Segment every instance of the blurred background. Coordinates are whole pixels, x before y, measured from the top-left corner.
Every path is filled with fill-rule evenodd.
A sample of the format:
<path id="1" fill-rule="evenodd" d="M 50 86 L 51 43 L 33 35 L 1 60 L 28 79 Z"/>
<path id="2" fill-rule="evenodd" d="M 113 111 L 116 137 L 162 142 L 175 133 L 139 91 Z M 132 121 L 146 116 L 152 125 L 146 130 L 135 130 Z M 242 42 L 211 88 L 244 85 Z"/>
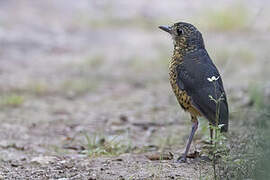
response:
<path id="1" fill-rule="evenodd" d="M 229 99 L 231 136 L 234 144 L 242 144 L 234 152 L 237 157 L 246 145 L 258 130 L 262 134 L 262 127 L 267 129 L 270 110 L 267 110 L 270 94 L 269 70 L 270 24 L 270 2 L 265 0 L 240 1 L 226 0 L 215 2 L 209 0 L 203 1 L 148 1 L 102 0 L 96 1 L 78 0 L 38 1 L 34 0 L 10 1 L 0 0 L 0 158 L 3 170 L 0 175 L 4 177 L 43 177 L 50 172 L 46 177 L 72 177 L 68 172 L 59 173 L 54 163 L 65 157 L 66 162 L 59 165 L 71 164 L 81 176 L 95 176 L 90 172 L 94 172 L 102 178 L 108 179 L 100 168 L 105 158 L 127 154 L 139 154 L 144 152 L 168 149 L 176 154 L 182 152 L 191 127 L 189 117 L 178 105 L 168 81 L 168 65 L 173 49 L 172 41 L 169 35 L 159 30 L 158 25 L 171 25 L 176 22 L 181 21 L 192 23 L 202 32 L 207 50 L 222 75 L 225 88 Z M 134 177 L 147 178 L 161 166 L 155 164 L 145 168 L 145 160 L 137 159 L 137 164 L 131 164 L 136 160 L 126 160 L 131 166 L 113 165 L 106 175 L 117 180 L 119 173 L 124 177 Z M 201 177 L 196 170 L 197 165 L 191 165 L 182 172 L 164 167 L 160 172 L 161 179 L 170 174 L 180 173 L 180 177 L 189 179 Z M 200 128 L 196 136 L 195 143 L 208 138 L 207 122 L 202 118 Z M 255 177 L 256 173 L 250 174 L 245 167 L 250 161 L 245 162 L 241 161 L 239 166 L 245 177 Z M 135 165 L 142 168 L 143 175 L 134 170 Z M 204 166 L 205 175 L 211 172 Z M 90 158 L 94 160 L 86 164 Z M 36 173 L 41 169 L 43 173 Z"/>

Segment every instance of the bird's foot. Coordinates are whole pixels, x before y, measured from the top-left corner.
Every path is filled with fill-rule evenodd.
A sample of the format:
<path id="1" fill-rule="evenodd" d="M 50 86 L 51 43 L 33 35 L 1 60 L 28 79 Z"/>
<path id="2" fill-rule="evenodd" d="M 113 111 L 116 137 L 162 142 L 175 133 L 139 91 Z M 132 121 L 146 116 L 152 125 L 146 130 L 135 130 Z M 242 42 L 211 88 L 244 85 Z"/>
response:
<path id="1" fill-rule="evenodd" d="M 179 163 L 186 163 L 187 161 L 187 160 L 186 156 L 183 155 L 179 157 L 176 162 Z"/>

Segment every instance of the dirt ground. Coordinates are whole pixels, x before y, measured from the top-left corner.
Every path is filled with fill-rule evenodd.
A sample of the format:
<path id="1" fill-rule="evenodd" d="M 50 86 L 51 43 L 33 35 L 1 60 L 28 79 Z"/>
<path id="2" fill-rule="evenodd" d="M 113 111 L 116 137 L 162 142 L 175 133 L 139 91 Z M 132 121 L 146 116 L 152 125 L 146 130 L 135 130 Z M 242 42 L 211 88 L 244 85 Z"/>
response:
<path id="1" fill-rule="evenodd" d="M 160 31 L 156 26 L 170 24 L 179 21 L 191 22 L 201 29 L 208 52 L 220 70 L 229 100 L 231 116 L 230 123 L 231 129 L 239 124 L 236 116 L 251 103 L 249 96 L 250 84 L 259 85 L 267 97 L 270 93 L 269 70 L 270 66 L 269 61 L 270 23 L 264 20 L 269 16 L 269 1 L 252 1 L 248 4 L 232 1 L 221 1 L 211 8 L 210 1 L 199 2 L 159 1 L 114 1 L 60 0 L 38 1 L 34 0 L 22 1 L 0 1 L 0 162 L 0 179 L 149 179 L 196 179 L 211 176 L 212 170 L 209 162 L 190 158 L 186 164 L 175 163 L 176 158 L 182 153 L 191 127 L 189 117 L 178 105 L 170 88 L 168 77 L 168 61 L 172 52 L 172 42 L 168 35 Z M 201 118 L 201 124 L 191 151 L 201 150 L 201 141 L 207 139 L 208 131 L 203 130 L 207 123 Z M 157 152 L 173 153 L 173 159 L 168 160 L 152 161 L 145 156 Z M 236 18 L 225 17 L 216 12 L 237 11 Z M 223 19 L 225 24 L 218 24 Z"/>

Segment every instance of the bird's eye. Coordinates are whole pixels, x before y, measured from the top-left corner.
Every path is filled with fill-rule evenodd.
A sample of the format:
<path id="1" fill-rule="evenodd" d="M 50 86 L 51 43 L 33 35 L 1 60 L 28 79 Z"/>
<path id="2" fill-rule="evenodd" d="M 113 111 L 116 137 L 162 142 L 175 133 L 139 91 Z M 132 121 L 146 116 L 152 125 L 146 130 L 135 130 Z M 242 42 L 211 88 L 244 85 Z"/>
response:
<path id="1" fill-rule="evenodd" d="M 183 34 L 183 30 L 179 28 L 176 30 L 177 35 L 179 36 Z"/>

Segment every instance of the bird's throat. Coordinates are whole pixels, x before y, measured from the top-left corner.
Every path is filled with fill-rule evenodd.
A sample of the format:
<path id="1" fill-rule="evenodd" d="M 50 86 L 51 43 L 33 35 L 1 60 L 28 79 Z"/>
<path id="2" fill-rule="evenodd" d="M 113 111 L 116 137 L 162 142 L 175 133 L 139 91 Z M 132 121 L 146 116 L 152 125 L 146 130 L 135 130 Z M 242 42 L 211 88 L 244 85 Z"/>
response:
<path id="1" fill-rule="evenodd" d="M 186 55 L 190 53 L 193 53 L 199 50 L 200 48 L 195 45 L 191 45 L 189 46 L 182 44 L 178 45 L 180 44 L 176 44 L 175 43 L 174 48 L 173 54 L 179 57 L 180 59 L 180 57 L 184 57 Z"/>
<path id="2" fill-rule="evenodd" d="M 185 47 L 181 47 L 181 46 L 174 45 L 173 55 L 172 60 L 177 61 L 182 61 L 183 57 L 185 56 L 187 52 L 186 53 Z"/>

